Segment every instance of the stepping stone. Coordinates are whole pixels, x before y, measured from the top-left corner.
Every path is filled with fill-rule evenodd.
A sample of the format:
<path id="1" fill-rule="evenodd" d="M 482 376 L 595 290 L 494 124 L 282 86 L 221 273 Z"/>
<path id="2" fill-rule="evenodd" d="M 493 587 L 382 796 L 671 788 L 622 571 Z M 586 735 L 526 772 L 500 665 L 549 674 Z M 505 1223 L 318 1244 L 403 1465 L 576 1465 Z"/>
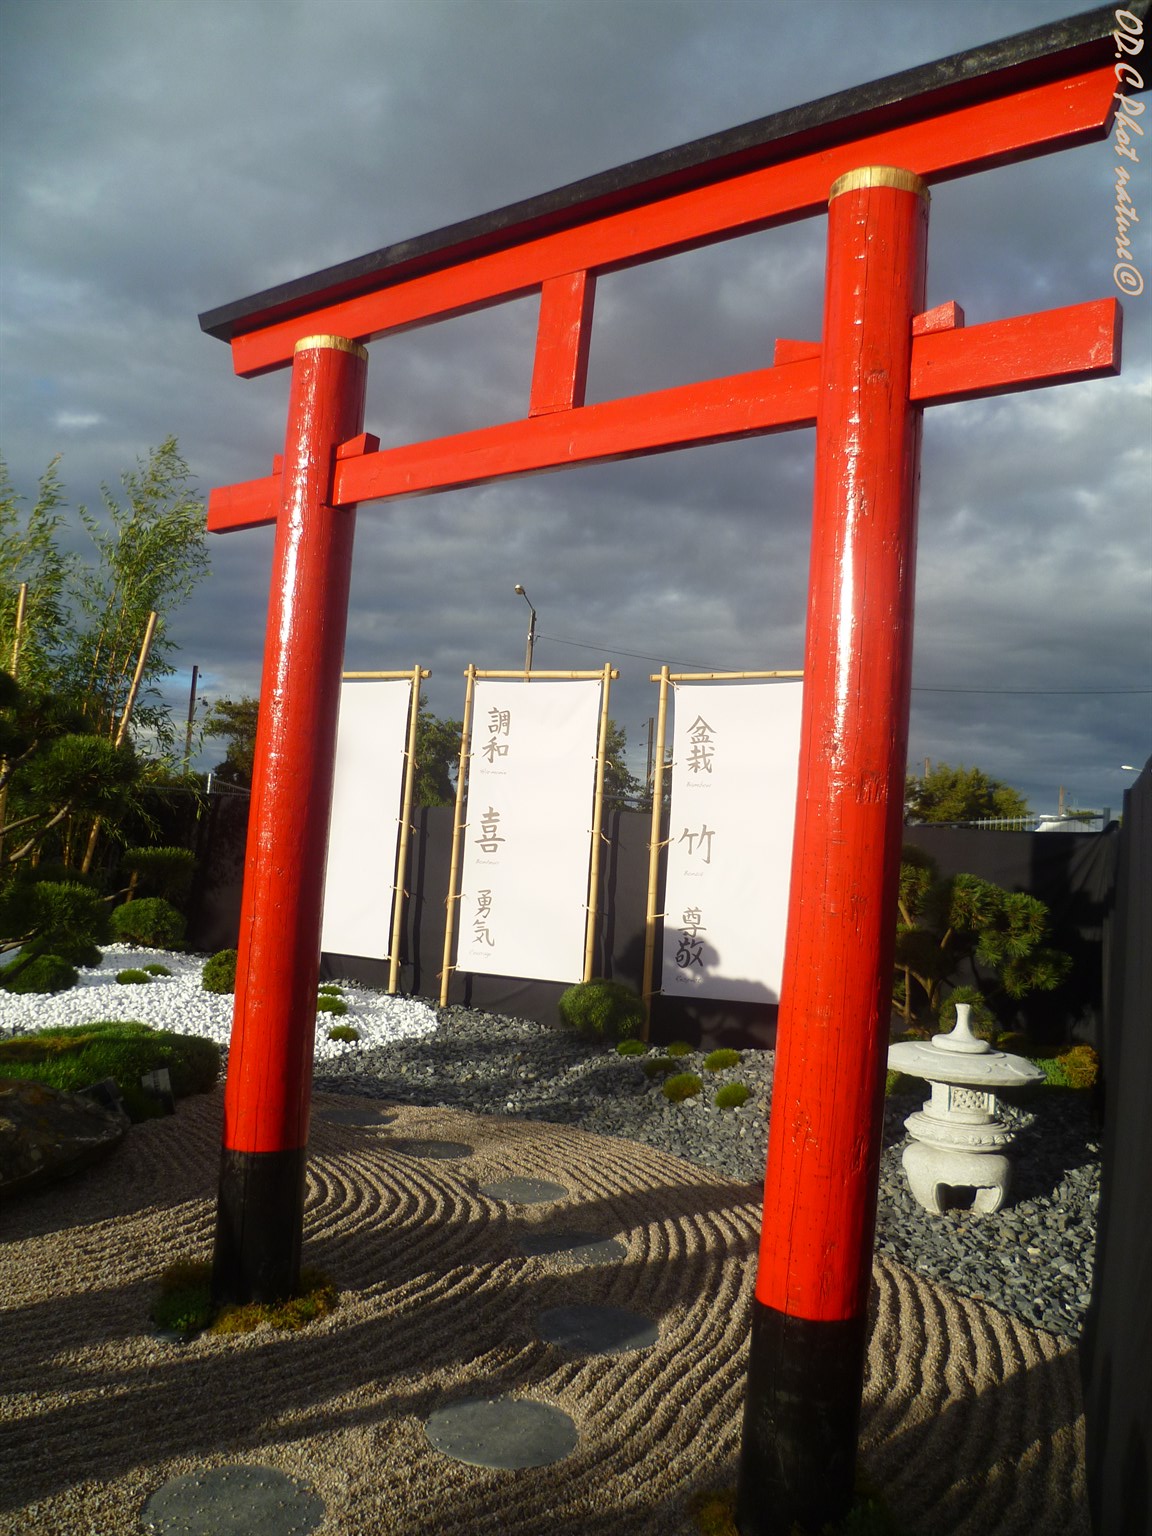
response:
<path id="1" fill-rule="evenodd" d="M 322 1523 L 326 1508 L 321 1498 L 305 1485 L 274 1468 L 235 1464 L 181 1476 L 164 1484 L 151 1495 L 140 1512 L 146 1530 L 156 1536 L 306 1536 Z"/>
<path id="2" fill-rule="evenodd" d="M 531 1204 L 552 1202 L 567 1197 L 571 1192 L 561 1184 L 543 1180 L 521 1177 L 510 1177 L 480 1186 L 480 1193 L 492 1199 L 517 1204 Z"/>
<path id="3" fill-rule="evenodd" d="M 530 1257 L 558 1257 L 573 1265 L 614 1263 L 624 1260 L 626 1251 L 623 1245 L 613 1238 L 606 1238 L 594 1233 L 574 1230 L 556 1230 L 543 1232 L 525 1232 L 520 1236 L 519 1249 L 524 1255 Z"/>
<path id="4" fill-rule="evenodd" d="M 506 1470 L 513 1470 L 548 1465 L 569 1455 L 578 1443 L 578 1434 L 572 1418 L 556 1407 L 527 1399 L 504 1397 L 492 1399 L 467 1399 L 435 1411 L 425 1423 L 425 1433 L 433 1446 L 452 1459 L 469 1465 Z"/>
<path id="5" fill-rule="evenodd" d="M 619 1308 L 588 1305 L 567 1305 L 540 1312 L 538 1319 L 539 1336 L 546 1342 L 570 1351 L 585 1354 L 617 1354 L 651 1347 L 657 1342 L 659 1335 L 658 1325 L 647 1317 Z"/>
<path id="6" fill-rule="evenodd" d="M 381 1127 L 390 1123 L 397 1117 L 393 1114 L 372 1107 L 356 1106 L 335 1106 L 321 1108 L 316 1111 L 318 1118 L 329 1123 L 351 1126 Z"/>
<path id="7" fill-rule="evenodd" d="M 472 1146 L 461 1142 L 412 1139 L 388 1142 L 389 1149 L 410 1157 L 443 1160 L 456 1160 L 471 1156 L 475 1150 Z"/>

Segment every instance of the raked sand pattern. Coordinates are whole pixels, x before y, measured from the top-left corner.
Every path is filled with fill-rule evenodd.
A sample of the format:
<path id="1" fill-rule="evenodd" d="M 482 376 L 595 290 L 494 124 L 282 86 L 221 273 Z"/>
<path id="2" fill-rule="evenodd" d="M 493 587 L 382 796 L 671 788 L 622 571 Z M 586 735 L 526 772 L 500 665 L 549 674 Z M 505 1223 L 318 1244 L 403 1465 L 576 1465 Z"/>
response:
<path id="1" fill-rule="evenodd" d="M 734 1482 L 740 1435 L 748 1305 L 754 1274 L 760 1191 L 641 1146 L 547 1124 L 398 1106 L 387 1124 L 364 1127 L 324 1119 L 324 1111 L 365 1102 L 317 1097 L 313 1119 L 304 1262 L 322 1267 L 341 1287 L 340 1309 L 307 1331 L 170 1343 L 156 1336 L 146 1318 L 157 1273 L 174 1258 L 210 1256 L 222 1102 L 219 1092 L 182 1102 L 177 1117 L 136 1127 L 106 1164 L 8 1207 L 0 1227 L 0 1531 L 39 1536 L 139 1536 L 141 1507 L 158 1486 L 184 1473 L 239 1462 L 275 1467 L 314 1488 L 327 1506 L 319 1536 L 690 1536 L 685 1506 L 693 1491 Z M 909 1536 L 1077 1536 L 1088 1531 L 1083 1482 L 1083 1429 L 1075 1352 L 1068 1343 L 926 1283 L 891 1260 L 876 1261 L 861 1465 Z M 580 1430 L 576 1452 L 552 1466 L 508 1473 L 451 1462 L 428 1443 L 423 1427 L 430 1412 L 464 1397 L 528 1396 L 564 1409 Z M 535 1318 L 544 1309 L 579 1302 L 627 1308 L 658 1320 L 660 1341 L 647 1351 L 579 1359 L 538 1339 Z M 616 1237 L 627 1250 L 623 1262 L 576 1268 L 562 1258 L 523 1256 L 520 1237 L 565 1226 Z M 479 1186 L 510 1175 L 553 1180 L 572 1193 L 554 1204 L 512 1206 L 480 1194 Z M 420 1156 L 420 1140 L 464 1142 L 473 1152 L 454 1161 Z"/>

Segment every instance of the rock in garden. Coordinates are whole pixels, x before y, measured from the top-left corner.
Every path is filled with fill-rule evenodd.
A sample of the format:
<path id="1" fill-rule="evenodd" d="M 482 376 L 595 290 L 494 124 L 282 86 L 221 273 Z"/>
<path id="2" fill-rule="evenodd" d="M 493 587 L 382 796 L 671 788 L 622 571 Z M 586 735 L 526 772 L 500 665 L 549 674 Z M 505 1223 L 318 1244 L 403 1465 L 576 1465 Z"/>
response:
<path id="1" fill-rule="evenodd" d="M 105 1108 L 86 1095 L 65 1092 L 28 1081 L 0 1078 L 0 1191 L 5 1196 L 35 1188 L 81 1170 L 105 1156 L 119 1144 L 129 1126 L 128 1116 Z"/>

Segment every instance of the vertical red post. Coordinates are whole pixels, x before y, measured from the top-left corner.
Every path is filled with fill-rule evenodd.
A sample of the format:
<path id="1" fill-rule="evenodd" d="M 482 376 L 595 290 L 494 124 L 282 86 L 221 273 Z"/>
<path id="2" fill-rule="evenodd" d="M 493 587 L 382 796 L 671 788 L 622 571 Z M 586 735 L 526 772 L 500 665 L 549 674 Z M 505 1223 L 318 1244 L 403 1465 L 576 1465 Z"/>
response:
<path id="1" fill-rule="evenodd" d="M 297 342 L 293 364 L 280 507 L 276 529 L 244 878 L 233 1025 L 229 1052 L 213 1275 L 213 1292 L 219 1301 L 273 1300 L 289 1295 L 298 1283 L 319 961 L 323 883 L 333 779 L 336 730 L 356 509 L 331 506 L 336 448 L 362 429 L 367 353 L 360 344 L 335 336 L 312 336 Z"/>
<path id="2" fill-rule="evenodd" d="M 913 316 L 923 309 L 928 195 L 924 182 L 907 170 L 868 166 L 842 176 L 831 188 L 798 802 L 768 1152 L 761 1248 L 754 1304 L 737 1512 L 741 1536 L 816 1527 L 843 1514 L 852 1501 L 876 1207 L 909 710 L 920 414 L 908 401 Z"/>

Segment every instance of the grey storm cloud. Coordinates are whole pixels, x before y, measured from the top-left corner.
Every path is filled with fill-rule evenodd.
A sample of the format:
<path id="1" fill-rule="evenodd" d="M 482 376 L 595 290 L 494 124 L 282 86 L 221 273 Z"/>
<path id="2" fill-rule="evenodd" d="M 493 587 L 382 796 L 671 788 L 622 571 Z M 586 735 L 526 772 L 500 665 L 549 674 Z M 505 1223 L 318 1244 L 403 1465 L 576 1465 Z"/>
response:
<path id="1" fill-rule="evenodd" d="M 265 474 L 283 442 L 286 375 L 237 380 L 226 348 L 198 331 L 199 311 L 697 137 L 1084 10 L 1076 0 L 970 0 L 960 8 L 900 0 L 722 0 L 245 0 L 55 0 L 47 6 L 0 0 L 2 451 L 22 495 L 57 452 L 72 503 L 98 504 L 99 488 L 172 431 L 204 489 Z M 1122 377 L 932 410 L 925 419 L 911 756 L 979 763 L 1051 810 L 1061 784 L 1083 805 L 1120 804 L 1123 763 L 1140 763 L 1149 750 L 1152 583 L 1149 445 L 1152 284 L 1127 301 Z M 518 665 L 528 610 L 512 586 L 521 581 L 539 612 L 541 666 L 621 666 L 612 705 L 640 762 L 658 662 L 733 669 L 801 664 L 815 434 L 801 432 L 360 509 L 346 660 L 352 668 L 432 666 L 427 695 L 438 714 L 460 715 L 464 665 Z M 590 401 L 766 365 L 777 336 L 819 339 L 824 255 L 822 220 L 810 220 L 602 278 L 588 375 Z M 944 184 L 933 190 L 927 302 L 959 301 L 970 323 L 1113 295 L 1113 148 L 1099 143 Z M 373 344 L 366 426 L 389 445 L 524 414 L 537 304 L 523 300 Z M 257 690 L 272 534 L 268 528 L 212 540 L 212 574 L 172 625 L 186 672 L 196 663 L 213 697 Z M 1149 274 L 1152 136 L 1132 180 L 1141 270 Z"/>

